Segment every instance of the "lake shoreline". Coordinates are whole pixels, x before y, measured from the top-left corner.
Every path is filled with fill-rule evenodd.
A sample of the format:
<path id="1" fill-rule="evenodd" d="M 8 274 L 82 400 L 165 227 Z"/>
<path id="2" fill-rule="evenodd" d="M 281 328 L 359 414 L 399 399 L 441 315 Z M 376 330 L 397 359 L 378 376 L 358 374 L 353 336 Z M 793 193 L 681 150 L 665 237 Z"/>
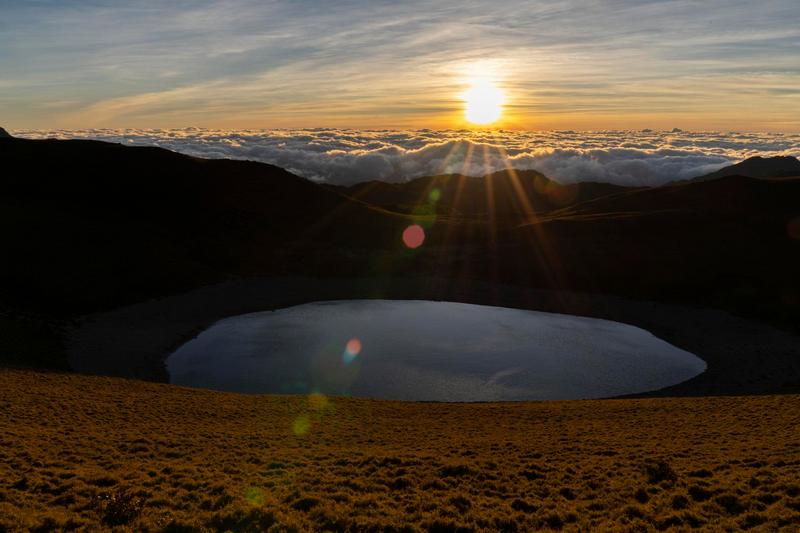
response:
<path id="1" fill-rule="evenodd" d="M 786 376 L 800 375 L 800 343 L 797 336 L 774 327 L 734 316 L 722 311 L 627 299 L 616 296 L 534 289 L 466 280 L 435 278 L 362 278 L 352 279 L 287 277 L 236 280 L 204 287 L 185 293 L 86 316 L 67 335 L 67 348 L 70 365 L 76 372 L 168 382 L 165 359 L 178 348 L 222 318 L 325 300 L 374 298 L 442 300 L 559 313 L 605 319 L 632 325 L 647 330 L 659 338 L 704 360 L 708 366 L 705 372 L 683 383 L 633 396 L 697 396 L 795 393 L 800 390 L 800 382 L 786 382 Z"/>
<path id="2" fill-rule="evenodd" d="M 694 355 L 669 344 L 640 328 L 607 320 L 536 311 L 444 301 L 387 299 L 355 299 L 316 302 L 274 310 L 239 315 L 220 320 L 165 359 L 171 383 L 182 386 L 252 394 L 307 394 L 313 392 L 325 395 L 389 400 L 456 402 L 572 400 L 617 397 L 667 387 L 690 379 L 706 370 L 706 363 Z"/>

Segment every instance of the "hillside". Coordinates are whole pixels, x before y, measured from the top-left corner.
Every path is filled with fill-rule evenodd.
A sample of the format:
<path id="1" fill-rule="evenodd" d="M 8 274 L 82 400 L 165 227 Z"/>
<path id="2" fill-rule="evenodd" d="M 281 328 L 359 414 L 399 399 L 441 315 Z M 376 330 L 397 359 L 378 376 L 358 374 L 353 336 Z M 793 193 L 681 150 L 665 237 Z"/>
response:
<path id="1" fill-rule="evenodd" d="M 657 300 L 691 301 L 704 306 L 726 309 L 745 316 L 758 316 L 788 324 L 797 324 L 800 310 L 800 282 L 795 274 L 800 268 L 800 242 L 791 228 L 800 215 L 800 180 L 761 180 L 737 176 L 708 181 L 678 184 L 626 192 L 589 201 L 547 214 L 538 221 L 520 226 L 499 236 L 497 240 L 508 245 L 507 255 L 514 249 L 521 263 L 538 261 L 543 271 L 550 264 L 552 274 L 570 287 L 604 291 Z M 523 242 L 540 242 L 539 252 Z"/>
<path id="2" fill-rule="evenodd" d="M 550 214 L 555 217 L 574 216 L 587 216 L 612 213 L 623 214 L 665 214 L 719 219 L 724 218 L 758 217 L 767 218 L 787 218 L 797 214 L 796 198 L 800 191 L 800 178 L 775 181 L 737 175 L 707 180 L 695 183 L 668 184 L 661 187 L 630 190 L 570 206 Z"/>
<path id="3" fill-rule="evenodd" d="M 566 206 L 626 190 L 626 187 L 603 183 L 586 182 L 567 185 L 562 185 L 533 170 L 519 171 L 501 171 L 481 177 L 474 177 L 454 174 L 418 178 L 405 183 L 388 183 L 377 181 L 361 183 L 348 187 L 334 187 L 344 193 L 359 200 L 397 212 L 426 214 L 433 213 L 441 215 L 489 219 L 493 218 L 503 225 L 527 221 L 532 214 L 541 214 Z"/>
<path id="4" fill-rule="evenodd" d="M 770 178 L 793 177 L 800 176 L 800 160 L 791 156 L 778 156 L 765 158 L 760 156 L 753 156 L 733 165 L 727 166 L 715 172 L 694 179 L 697 181 L 705 181 L 730 176 L 741 176 L 755 178 Z"/>
<path id="5" fill-rule="evenodd" d="M 53 530 L 119 527 L 118 531 L 276 530 L 475 531 L 485 529 L 511 531 L 664 530 L 670 528 L 704 531 L 797 529 L 800 525 L 800 443 L 797 432 L 800 396 L 481 404 L 435 404 L 312 397 L 244 396 L 115 379 L 0 370 L 0 440 L 0 531 Z"/>
<path id="6" fill-rule="evenodd" d="M 240 161 L 196 159 L 157 148 L 134 148 L 93 141 L 35 141 L 9 138 L 0 140 L 0 153 L 4 170 L 0 177 L 0 240 L 8 257 L 16 259 L 0 265 L 0 300 L 38 310 L 45 308 L 71 313 L 110 307 L 227 278 L 231 274 L 282 272 L 288 268 L 280 258 L 294 249 L 308 249 L 303 262 L 328 261 L 350 249 L 379 249 L 393 243 L 407 223 L 403 217 L 381 212 L 270 165 Z"/>
<path id="7" fill-rule="evenodd" d="M 405 185 L 370 184 L 344 191 L 315 184 L 271 165 L 244 161 L 196 159 L 157 148 L 135 148 L 93 141 L 28 140 L 0 138 L 4 171 L 0 178 L 0 241 L 9 260 L 0 263 L 0 349 L 4 363 L 66 368 L 62 331 L 81 315 L 180 293 L 228 280 L 255 277 L 305 276 L 332 281 L 370 276 L 385 291 L 401 279 L 431 275 L 450 280 L 454 288 L 479 281 L 529 288 L 568 290 L 721 309 L 795 330 L 800 320 L 800 240 L 792 229 L 800 214 L 800 180 L 759 180 L 737 177 L 641 189 L 626 189 L 598 183 L 562 187 L 535 173 L 500 173 L 485 179 L 454 176 L 420 179 Z M 425 228 L 424 245 L 409 251 L 400 239 L 404 229 L 414 222 Z M 439 286 L 413 296 L 433 297 L 443 292 Z M 445 291 L 457 299 L 459 290 Z"/>

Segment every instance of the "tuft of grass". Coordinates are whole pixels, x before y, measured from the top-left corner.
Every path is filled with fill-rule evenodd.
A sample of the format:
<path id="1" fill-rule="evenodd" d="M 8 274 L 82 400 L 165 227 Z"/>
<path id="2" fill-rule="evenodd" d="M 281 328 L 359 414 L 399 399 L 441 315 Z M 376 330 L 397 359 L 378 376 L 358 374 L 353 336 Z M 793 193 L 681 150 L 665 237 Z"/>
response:
<path id="1" fill-rule="evenodd" d="M 518 498 L 513 500 L 511 504 L 512 509 L 526 513 L 533 513 L 537 511 L 539 507 L 535 505 L 531 504 L 524 500 Z"/>
<path id="2" fill-rule="evenodd" d="M 677 475 L 667 461 L 660 460 L 648 463 L 643 467 L 646 474 L 648 483 L 653 484 L 658 484 L 663 482 L 674 483 L 677 479 Z"/>
<path id="3" fill-rule="evenodd" d="M 439 469 L 439 476 L 443 478 L 454 477 L 462 477 L 471 475 L 473 472 L 468 466 L 464 465 L 449 465 Z"/>
<path id="4" fill-rule="evenodd" d="M 101 521 L 104 525 L 113 526 L 127 525 L 133 522 L 141 515 L 144 505 L 143 499 L 125 490 L 119 490 L 109 493 L 105 493 L 95 496 L 94 502 L 94 506 L 98 509 L 101 516 Z"/>
<path id="5" fill-rule="evenodd" d="M 673 496 L 671 502 L 671 507 L 676 510 L 684 509 L 688 507 L 690 503 L 688 499 L 682 494 L 678 494 Z"/>
<path id="6" fill-rule="evenodd" d="M 689 486 L 688 492 L 693 501 L 699 502 L 703 502 L 709 500 L 713 494 L 713 493 L 701 486 L 697 485 Z"/>
<path id="7" fill-rule="evenodd" d="M 745 508 L 740 501 L 739 498 L 731 494 L 725 494 L 715 498 L 714 502 L 724 509 L 727 514 L 734 515 L 738 515 L 744 512 Z"/>
<path id="8" fill-rule="evenodd" d="M 295 509 L 308 512 L 309 511 L 320 504 L 320 500 L 316 498 L 312 497 L 304 497 L 296 500 L 291 503 L 291 507 Z"/>

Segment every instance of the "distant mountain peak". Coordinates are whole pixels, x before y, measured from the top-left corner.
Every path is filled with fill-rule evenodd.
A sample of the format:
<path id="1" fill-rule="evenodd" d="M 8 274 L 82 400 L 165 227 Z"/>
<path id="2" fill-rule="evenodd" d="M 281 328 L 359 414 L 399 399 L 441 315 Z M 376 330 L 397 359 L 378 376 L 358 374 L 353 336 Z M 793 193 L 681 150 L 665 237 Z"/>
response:
<path id="1" fill-rule="evenodd" d="M 800 160 L 792 156 L 775 156 L 769 157 L 753 156 L 733 165 L 727 166 L 717 171 L 695 179 L 701 181 L 729 176 L 742 176 L 754 178 L 774 178 L 794 176 L 800 176 Z"/>
<path id="2" fill-rule="evenodd" d="M 800 161 L 794 156 L 771 156 L 767 157 L 757 155 L 745 159 L 733 166 L 739 166 L 759 164 L 776 164 L 781 163 L 793 165 L 800 165 Z"/>
<path id="3" fill-rule="evenodd" d="M 0 127 L 0 138 L 12 138 L 12 137 L 4 128 Z"/>

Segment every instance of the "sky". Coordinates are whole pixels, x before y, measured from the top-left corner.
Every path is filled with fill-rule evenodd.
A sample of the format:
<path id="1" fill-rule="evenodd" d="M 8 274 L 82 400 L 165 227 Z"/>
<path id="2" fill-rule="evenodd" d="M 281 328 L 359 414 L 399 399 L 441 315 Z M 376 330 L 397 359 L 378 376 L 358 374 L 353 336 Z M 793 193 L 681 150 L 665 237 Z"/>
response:
<path id="1" fill-rule="evenodd" d="M 0 0 L 0 125 L 10 130 L 100 128 L 426 128 L 441 129 L 466 128 L 464 94 L 480 79 L 503 92 L 501 119 L 488 127 L 521 130 L 687 129 L 691 130 L 800 132 L 800 3 L 796 0 L 681 0 L 407 1 L 360 0 L 290 1 L 244 0 L 208 1 Z"/>

